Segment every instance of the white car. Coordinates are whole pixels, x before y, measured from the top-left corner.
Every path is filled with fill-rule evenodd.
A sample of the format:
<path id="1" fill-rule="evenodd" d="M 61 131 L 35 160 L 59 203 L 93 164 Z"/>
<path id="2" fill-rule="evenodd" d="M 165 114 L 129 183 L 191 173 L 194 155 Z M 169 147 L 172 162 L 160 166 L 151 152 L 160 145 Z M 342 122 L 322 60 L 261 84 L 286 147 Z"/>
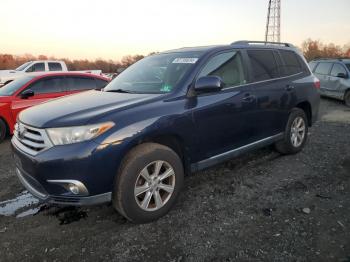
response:
<path id="1" fill-rule="evenodd" d="M 64 61 L 46 60 L 42 60 L 40 61 L 31 61 L 24 64 L 20 66 L 14 70 L 0 70 L 0 87 L 1 87 L 14 80 L 28 74 L 39 74 L 45 72 L 52 72 L 69 71 Z M 102 71 L 100 70 L 86 70 L 82 71 L 76 71 L 79 72 L 90 73 L 92 74 L 101 75 Z"/>

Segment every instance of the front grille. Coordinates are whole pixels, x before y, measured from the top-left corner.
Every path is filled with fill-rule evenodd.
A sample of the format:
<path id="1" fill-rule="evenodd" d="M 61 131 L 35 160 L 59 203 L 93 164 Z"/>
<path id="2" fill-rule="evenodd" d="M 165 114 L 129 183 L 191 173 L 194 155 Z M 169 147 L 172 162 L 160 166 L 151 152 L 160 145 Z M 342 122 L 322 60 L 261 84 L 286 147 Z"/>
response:
<path id="1" fill-rule="evenodd" d="M 52 146 L 52 145 L 45 131 L 46 130 L 30 127 L 22 123 L 18 122 L 15 126 L 13 142 L 19 149 L 31 155 L 35 155 L 44 150 Z"/>

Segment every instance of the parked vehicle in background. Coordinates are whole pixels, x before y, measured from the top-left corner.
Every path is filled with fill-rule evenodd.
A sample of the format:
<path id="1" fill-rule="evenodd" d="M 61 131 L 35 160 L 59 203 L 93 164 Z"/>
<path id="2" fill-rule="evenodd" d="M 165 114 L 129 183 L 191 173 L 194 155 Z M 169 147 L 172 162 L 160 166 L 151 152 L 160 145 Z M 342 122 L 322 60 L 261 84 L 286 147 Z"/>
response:
<path id="1" fill-rule="evenodd" d="M 338 99 L 344 101 L 346 105 L 350 107 L 350 59 L 318 59 L 310 62 L 309 65 L 313 73 L 319 78 L 320 82 L 320 92 L 322 96 L 325 96 Z"/>
<path id="2" fill-rule="evenodd" d="M 40 61 L 31 61 L 24 64 L 20 66 L 14 70 L 0 70 L 0 87 L 1 87 L 18 78 L 25 75 L 34 75 L 41 74 L 44 72 L 67 72 L 68 69 L 64 61 L 44 60 Z M 103 72 L 100 70 L 85 70 L 83 71 L 72 71 L 75 72 L 80 72 L 89 73 L 99 75 Z"/>
<path id="3" fill-rule="evenodd" d="M 308 128 L 316 121 L 319 103 L 319 81 L 310 71 L 303 56 L 290 44 L 241 41 L 229 45 L 178 49 L 149 56 L 132 65 L 115 78 L 101 91 L 91 91 L 59 99 L 30 108 L 19 114 L 12 142 L 17 175 L 22 183 L 32 194 L 45 201 L 69 205 L 85 205 L 112 201 L 113 207 L 129 220 L 138 223 L 150 222 L 166 214 L 174 204 L 180 192 L 185 174 L 209 167 L 251 150 L 273 144 L 281 154 L 294 154 L 302 150 L 307 140 Z"/>
<path id="4" fill-rule="evenodd" d="M 72 73 L 67 72 L 63 73 L 49 73 L 38 75 L 27 75 L 13 81 L 7 85 L 0 89 L 0 142 L 5 138 L 6 134 L 13 134 L 14 127 L 18 113 L 27 108 L 58 97 L 93 89 L 102 89 L 109 81 L 109 79 L 101 76 L 83 73 Z"/>

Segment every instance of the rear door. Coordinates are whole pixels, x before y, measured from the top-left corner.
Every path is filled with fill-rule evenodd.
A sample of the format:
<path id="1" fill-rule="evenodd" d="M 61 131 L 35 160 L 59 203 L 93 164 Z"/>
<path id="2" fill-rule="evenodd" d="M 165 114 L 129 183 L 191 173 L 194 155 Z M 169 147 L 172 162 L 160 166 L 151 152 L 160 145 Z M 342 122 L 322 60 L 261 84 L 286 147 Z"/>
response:
<path id="1" fill-rule="evenodd" d="M 329 92 L 330 96 L 341 99 L 343 99 L 344 93 L 347 87 L 346 88 L 346 83 L 347 79 L 338 76 L 341 74 L 345 76 L 347 75 L 347 72 L 344 66 L 340 63 L 334 63 L 330 74 L 329 87 Z"/>
<path id="2" fill-rule="evenodd" d="M 80 92 L 94 89 L 98 88 L 97 81 L 96 83 L 95 78 L 91 77 L 79 76 L 68 76 L 67 79 L 67 92 L 70 94 L 72 94 Z"/>
<path id="3" fill-rule="evenodd" d="M 26 98 L 21 98 L 20 94 L 12 101 L 12 111 L 14 119 L 16 119 L 18 113 L 23 110 L 30 107 L 55 98 L 66 95 L 65 86 L 66 85 L 64 76 L 57 76 L 53 77 L 48 77 L 42 78 L 31 84 L 25 89 L 21 93 L 22 93 L 26 90 L 30 89 L 34 92 L 34 96 Z"/>
<path id="4" fill-rule="evenodd" d="M 330 89 L 329 91 L 330 83 L 330 73 L 333 63 L 331 62 L 320 62 L 317 66 L 314 72 L 315 76 L 320 80 L 321 87 L 320 85 L 320 93 L 323 95 L 330 96 L 331 94 Z"/>
<path id="5" fill-rule="evenodd" d="M 261 49 L 255 50 L 249 49 L 247 51 L 250 62 L 250 69 L 252 76 L 252 92 L 256 99 L 256 112 L 254 116 L 254 130 L 255 140 L 259 140 L 273 136 L 284 132 L 290 106 L 292 93 L 294 92 L 293 88 L 289 85 L 290 82 L 287 78 L 283 78 L 281 70 L 282 61 L 277 51 L 270 49 Z"/>

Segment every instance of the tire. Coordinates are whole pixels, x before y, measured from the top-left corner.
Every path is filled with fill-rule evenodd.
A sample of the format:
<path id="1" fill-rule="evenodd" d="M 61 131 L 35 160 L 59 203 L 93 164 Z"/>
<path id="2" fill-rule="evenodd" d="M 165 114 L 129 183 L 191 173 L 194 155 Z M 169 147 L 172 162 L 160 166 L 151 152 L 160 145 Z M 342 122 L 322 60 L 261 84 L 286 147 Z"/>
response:
<path id="1" fill-rule="evenodd" d="M 178 155 L 174 151 L 167 147 L 159 144 L 151 143 L 144 143 L 131 150 L 123 160 L 116 178 L 112 195 L 112 205 L 116 210 L 133 223 L 147 223 L 158 219 L 168 213 L 171 208 L 175 203 L 183 184 L 184 174 L 184 170 L 182 162 Z M 160 167 L 160 171 L 156 173 L 157 166 Z M 166 178 L 166 172 L 168 175 Z"/>
<path id="2" fill-rule="evenodd" d="M 346 105 L 346 106 L 350 107 L 350 90 L 349 90 L 345 93 L 344 97 L 344 101 Z"/>
<path id="3" fill-rule="evenodd" d="M 301 151 L 305 145 L 307 140 L 308 132 L 308 121 L 305 113 L 302 109 L 298 108 L 294 108 L 291 112 L 287 123 L 285 131 L 283 140 L 279 141 L 275 145 L 276 150 L 282 154 L 295 154 Z"/>
<path id="4" fill-rule="evenodd" d="M 0 120 L 0 143 L 5 139 L 7 132 L 7 127 L 5 122 L 1 119 Z"/>

